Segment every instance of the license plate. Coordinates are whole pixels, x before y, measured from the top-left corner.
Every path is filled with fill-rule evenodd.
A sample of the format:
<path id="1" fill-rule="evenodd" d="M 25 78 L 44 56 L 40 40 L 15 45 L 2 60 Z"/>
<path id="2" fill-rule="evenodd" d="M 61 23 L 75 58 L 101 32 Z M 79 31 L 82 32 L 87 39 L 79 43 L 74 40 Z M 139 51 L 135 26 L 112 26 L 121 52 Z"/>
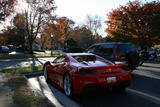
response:
<path id="1" fill-rule="evenodd" d="M 112 83 L 117 81 L 116 78 L 117 77 L 107 77 L 106 79 L 108 83 Z"/>

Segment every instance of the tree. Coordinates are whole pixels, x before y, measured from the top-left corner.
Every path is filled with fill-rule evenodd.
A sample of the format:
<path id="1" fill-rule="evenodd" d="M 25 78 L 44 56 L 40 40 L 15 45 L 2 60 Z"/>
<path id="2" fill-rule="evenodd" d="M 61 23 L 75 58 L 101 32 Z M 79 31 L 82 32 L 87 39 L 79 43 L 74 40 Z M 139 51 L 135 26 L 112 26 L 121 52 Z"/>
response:
<path id="1" fill-rule="evenodd" d="M 8 38 L 7 43 L 11 45 L 11 44 L 17 46 L 22 45 L 26 45 L 25 41 L 26 39 L 26 37 L 27 33 L 26 35 L 25 24 L 25 19 L 24 14 L 18 14 L 20 13 L 16 14 L 16 15 L 13 19 L 13 24 L 11 28 L 10 28 L 12 32 L 11 31 L 8 35 Z"/>
<path id="2" fill-rule="evenodd" d="M 9 34 L 10 30 L 4 30 L 3 33 L 0 33 L 0 45 L 6 45 L 6 42 L 8 38 L 8 32 Z"/>
<path id="3" fill-rule="evenodd" d="M 75 27 L 72 33 L 72 38 L 77 42 L 78 46 L 83 47 L 81 48 L 86 48 L 92 44 L 96 42 L 94 41 L 90 38 L 92 34 L 92 33 L 89 29 L 84 26 L 78 27 L 80 26 L 76 27 Z"/>
<path id="4" fill-rule="evenodd" d="M 91 39 L 95 40 L 93 39 L 95 39 L 95 35 L 99 34 L 98 33 L 97 31 L 102 27 L 102 23 L 101 22 L 102 20 L 100 16 L 94 15 L 96 16 L 87 15 L 85 22 L 85 26 L 91 31 L 92 31 L 93 35 L 91 35 Z"/>
<path id="5" fill-rule="evenodd" d="M 42 33 L 44 26 L 48 25 L 53 19 L 54 21 L 53 17 L 54 18 L 52 14 L 53 14 L 53 13 L 56 8 L 54 2 L 54 0 L 27 0 L 28 4 L 29 4 L 28 9 L 25 10 L 25 25 L 27 33 L 27 38 L 26 38 L 29 48 L 31 54 L 33 51 L 32 46 L 33 48 L 33 44 L 35 40 L 40 33 Z"/>
<path id="6" fill-rule="evenodd" d="M 125 6 L 121 6 L 118 8 L 113 10 L 106 16 L 108 16 L 108 20 L 104 23 L 108 24 L 106 30 L 109 36 L 109 37 L 114 38 L 115 42 L 116 41 L 132 42 L 140 44 L 141 46 L 144 45 L 152 46 L 160 42 L 160 20 L 159 22 L 160 16 L 160 3 L 159 1 L 155 2 L 157 1 L 143 3 L 137 0 L 135 1 L 127 3 Z"/>
<path id="7" fill-rule="evenodd" d="M 68 48 L 77 47 L 78 45 L 76 41 L 72 38 L 71 38 L 66 41 L 67 45 Z"/>
<path id="8" fill-rule="evenodd" d="M 5 30 L 4 31 L 1 35 L 0 38 L 1 38 L 3 42 L 0 42 L 4 45 L 12 45 L 17 46 L 26 44 L 25 43 L 25 38 L 26 34 L 25 27 L 25 19 L 23 14 L 17 14 L 13 19 L 13 25 L 9 27 Z"/>
<path id="9" fill-rule="evenodd" d="M 43 35 L 45 35 L 45 37 L 51 38 L 51 35 L 55 36 L 53 38 L 56 46 L 55 47 L 59 48 L 64 46 L 65 44 L 64 42 L 70 38 L 72 30 L 73 30 L 74 22 L 72 20 L 65 17 L 59 17 L 61 18 L 56 18 L 53 23 L 50 24 L 46 26 L 43 32 Z M 44 39 L 42 35 L 42 38 L 47 45 L 47 42 L 50 46 L 50 42 L 48 42 L 49 40 L 45 38 Z"/>
<path id="10" fill-rule="evenodd" d="M 14 6 L 16 2 L 16 0 L 0 0 L 0 22 L 3 21 L 5 21 L 6 17 L 7 17 L 12 13 L 14 12 Z"/>

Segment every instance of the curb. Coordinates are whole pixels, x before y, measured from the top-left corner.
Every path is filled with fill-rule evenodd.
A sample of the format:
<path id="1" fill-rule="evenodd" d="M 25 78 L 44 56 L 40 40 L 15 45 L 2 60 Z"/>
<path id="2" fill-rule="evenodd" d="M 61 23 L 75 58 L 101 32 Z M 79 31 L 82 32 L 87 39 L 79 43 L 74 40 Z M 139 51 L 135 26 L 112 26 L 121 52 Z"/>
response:
<path id="1" fill-rule="evenodd" d="M 46 83 L 43 76 L 38 76 L 40 77 L 33 78 L 29 78 L 25 77 L 27 80 L 29 84 L 30 88 L 38 92 L 39 93 L 41 94 L 39 95 L 45 96 L 51 103 L 57 107 L 80 107 L 79 103 L 78 105 L 77 103 L 66 96 L 60 91 L 52 86 L 51 84 L 46 84 Z M 31 77 L 33 77 L 32 75 Z"/>

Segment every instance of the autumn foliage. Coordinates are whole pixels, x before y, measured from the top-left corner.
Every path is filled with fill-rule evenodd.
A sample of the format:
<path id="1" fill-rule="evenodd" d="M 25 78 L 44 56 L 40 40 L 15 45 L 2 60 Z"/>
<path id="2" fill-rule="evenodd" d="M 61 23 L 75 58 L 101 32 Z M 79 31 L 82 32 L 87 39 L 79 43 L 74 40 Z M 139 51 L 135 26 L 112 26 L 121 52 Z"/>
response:
<path id="1" fill-rule="evenodd" d="M 56 18 L 53 23 L 48 24 L 44 29 L 43 32 L 41 39 L 42 43 L 42 47 L 44 47 L 44 45 L 46 45 L 50 46 L 51 42 L 51 35 L 53 35 L 53 39 L 54 41 L 52 42 L 56 43 L 53 45 L 57 45 L 54 47 L 57 48 L 61 46 L 69 37 L 70 39 L 70 35 L 72 31 L 72 27 L 74 24 L 75 23 L 71 20 L 65 17 L 58 17 L 60 18 Z"/>
<path id="2" fill-rule="evenodd" d="M 152 46 L 158 43 L 160 43 L 160 19 L 160 2 L 156 1 L 143 3 L 137 0 L 136 1 L 130 2 L 125 5 L 126 6 L 120 6 L 119 8 L 112 10 L 108 15 L 107 13 L 108 18 L 105 23 L 107 24 L 106 32 L 107 32 L 109 37 L 114 38 L 115 41 L 119 41 L 132 42 L 142 45 L 145 45 Z"/>

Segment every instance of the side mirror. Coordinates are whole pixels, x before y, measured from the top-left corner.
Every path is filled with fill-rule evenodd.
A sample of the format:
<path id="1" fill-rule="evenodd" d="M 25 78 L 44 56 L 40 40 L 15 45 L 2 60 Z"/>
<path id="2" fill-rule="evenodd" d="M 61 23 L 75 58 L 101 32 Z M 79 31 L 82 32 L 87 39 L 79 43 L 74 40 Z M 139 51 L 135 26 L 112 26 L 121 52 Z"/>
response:
<path id="1" fill-rule="evenodd" d="M 54 59 L 52 62 L 52 63 L 56 63 Z"/>
<path id="2" fill-rule="evenodd" d="M 49 62 L 48 60 L 45 64 L 47 65 L 51 63 Z"/>

